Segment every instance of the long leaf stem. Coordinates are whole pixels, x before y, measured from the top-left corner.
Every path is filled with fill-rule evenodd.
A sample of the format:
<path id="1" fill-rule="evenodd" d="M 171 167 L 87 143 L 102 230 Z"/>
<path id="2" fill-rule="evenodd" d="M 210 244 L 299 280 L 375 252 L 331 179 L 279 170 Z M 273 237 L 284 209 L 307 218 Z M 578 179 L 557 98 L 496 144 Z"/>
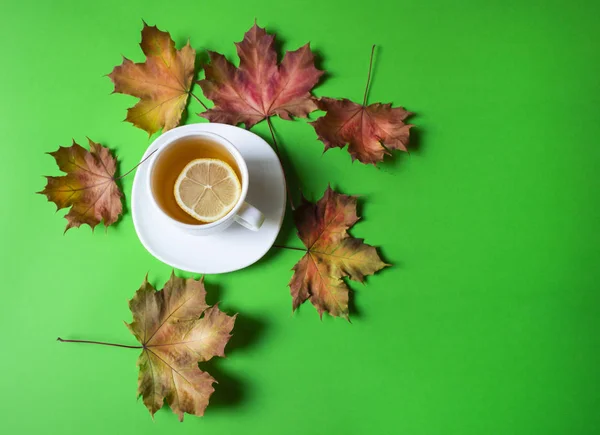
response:
<path id="1" fill-rule="evenodd" d="M 116 178 L 114 178 L 114 181 L 120 180 L 129 174 L 133 171 L 138 167 L 152 156 L 157 150 L 155 150 L 137 164 L 131 169 L 124 174 Z"/>
<path id="2" fill-rule="evenodd" d="M 190 91 L 190 95 L 196 99 L 202 106 L 205 110 L 208 110 L 208 108 L 194 93 Z"/>
<path id="3" fill-rule="evenodd" d="M 119 344 L 103 342 L 96 341 L 80 340 L 73 340 L 63 339 L 59 337 L 58 336 L 57 341 L 62 342 L 78 343 L 93 344 L 118 347 L 136 349 L 140 349 L 144 347 L 142 346 L 134 346 Z"/>
<path id="4" fill-rule="evenodd" d="M 374 53 L 376 45 L 374 44 L 371 51 L 369 68 L 367 81 L 365 89 L 364 97 L 363 102 L 363 106 L 366 106 L 369 88 L 371 77 L 374 54 Z"/>
<path id="5" fill-rule="evenodd" d="M 274 129 L 272 125 L 271 117 L 267 117 L 267 122 L 272 139 L 274 147 L 280 163 L 282 170 L 284 174 L 284 179 L 286 190 L 288 200 L 291 210 L 294 211 L 295 209 L 291 195 L 284 168 L 282 158 L 277 141 L 275 136 Z"/>
<path id="6" fill-rule="evenodd" d="M 281 245 L 274 244 L 273 247 L 281 249 L 295 250 L 298 251 L 306 252 L 306 249 L 296 248 L 297 247 L 292 247 Z"/>

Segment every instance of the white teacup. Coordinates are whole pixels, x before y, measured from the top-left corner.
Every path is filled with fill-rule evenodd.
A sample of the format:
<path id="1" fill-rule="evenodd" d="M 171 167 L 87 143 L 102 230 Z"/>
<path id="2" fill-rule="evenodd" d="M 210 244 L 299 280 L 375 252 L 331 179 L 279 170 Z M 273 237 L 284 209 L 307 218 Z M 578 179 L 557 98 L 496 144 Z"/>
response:
<path id="1" fill-rule="evenodd" d="M 245 201 L 248 192 L 249 178 L 247 165 L 237 148 L 228 140 L 217 134 L 200 130 L 197 125 L 188 125 L 175 128 L 161 135 L 154 141 L 152 148 L 158 149 L 150 159 L 147 179 L 145 184 L 154 205 L 171 224 L 193 235 L 211 235 L 226 229 L 235 221 L 244 227 L 257 232 L 265 220 L 262 212 Z M 185 223 L 173 218 L 161 207 L 156 199 L 152 182 L 155 165 L 160 158 L 163 152 L 179 140 L 188 137 L 194 137 L 205 138 L 220 145 L 234 158 L 240 172 L 241 195 L 234 207 L 222 218 L 214 222 L 193 224 Z"/>

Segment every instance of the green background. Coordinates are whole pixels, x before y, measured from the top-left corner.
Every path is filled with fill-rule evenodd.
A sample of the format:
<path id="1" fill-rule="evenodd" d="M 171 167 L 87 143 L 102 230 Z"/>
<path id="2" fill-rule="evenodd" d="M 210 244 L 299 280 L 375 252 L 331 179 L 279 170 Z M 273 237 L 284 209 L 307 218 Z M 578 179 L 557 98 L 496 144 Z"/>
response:
<path id="1" fill-rule="evenodd" d="M 2 275 L 3 279 L 0 423 L 3 433 L 124 434 L 140 433 L 365 434 L 590 434 L 599 432 L 599 350 L 600 208 L 598 203 L 600 158 L 598 110 L 600 103 L 600 4 L 592 1 L 323 1 L 51 1 L 4 1 L 0 13 L 3 60 L 0 72 L 0 118 L 3 146 L 0 173 L 3 205 L 0 220 Z M 283 49 L 295 49 L 310 40 L 329 76 L 314 91 L 319 96 L 362 98 L 371 44 L 378 44 L 370 102 L 392 102 L 416 113 L 412 154 L 397 155 L 377 168 L 352 162 L 346 149 L 322 153 L 323 147 L 306 121 L 273 120 L 291 172 L 310 199 L 319 198 L 329 182 L 343 193 L 361 195 L 362 220 L 351 233 L 380 248 L 383 258 L 395 266 L 369 278 L 366 286 L 351 282 L 356 301 L 351 323 L 319 314 L 308 303 L 292 316 L 288 282 L 300 252 L 274 250 L 252 267 L 234 273 L 207 277 L 211 303 L 220 300 L 223 310 L 240 313 L 226 357 L 204 365 L 220 382 L 203 419 L 188 415 L 182 425 L 168 408 L 157 413 L 154 423 L 136 394 L 136 350 L 55 342 L 56 336 L 136 344 L 122 322 L 131 319 L 127 304 L 147 272 L 152 283 L 162 286 L 172 270 L 147 253 L 137 239 L 129 211 L 116 226 L 91 232 L 87 226 L 62 234 L 66 221 L 43 196 L 33 194 L 44 187 L 43 175 L 59 175 L 52 158 L 44 153 L 89 137 L 114 149 L 121 162 L 121 173 L 135 165 L 150 142 L 146 133 L 122 121 L 134 98 L 114 94 L 106 74 L 126 56 L 141 62 L 139 43 L 142 19 L 170 32 L 179 47 L 190 37 L 194 49 L 209 48 L 233 57 L 234 45 L 256 19 L 281 40 Z M 288 219 L 278 242 L 300 247 Z M 190 101 L 187 123 L 199 122 L 200 104 Z M 133 177 L 122 182 L 128 204 Z M 253 130 L 265 137 L 269 133 L 264 122 Z"/>

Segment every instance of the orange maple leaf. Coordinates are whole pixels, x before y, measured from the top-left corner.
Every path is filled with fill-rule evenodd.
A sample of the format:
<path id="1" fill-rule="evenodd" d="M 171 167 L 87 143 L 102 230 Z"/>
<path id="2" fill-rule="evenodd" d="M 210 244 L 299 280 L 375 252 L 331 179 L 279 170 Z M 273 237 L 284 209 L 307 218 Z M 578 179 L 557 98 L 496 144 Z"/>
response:
<path id="1" fill-rule="evenodd" d="M 144 23 L 142 34 L 141 48 L 146 57 L 146 61 L 142 63 L 135 63 L 127 58 L 108 75 L 114 84 L 114 93 L 121 93 L 131 95 L 140 99 L 136 105 L 128 109 L 127 116 L 125 120 L 146 131 L 151 135 L 162 128 L 164 132 L 178 126 L 189 96 L 194 75 L 195 50 L 188 43 L 178 51 L 169 33 L 161 31 L 155 26 L 149 26 Z"/>

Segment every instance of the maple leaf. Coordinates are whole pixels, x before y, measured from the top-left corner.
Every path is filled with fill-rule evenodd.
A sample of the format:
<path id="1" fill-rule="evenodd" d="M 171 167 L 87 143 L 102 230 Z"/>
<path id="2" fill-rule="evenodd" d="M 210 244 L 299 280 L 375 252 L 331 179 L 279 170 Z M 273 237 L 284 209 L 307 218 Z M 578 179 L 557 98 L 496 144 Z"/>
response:
<path id="1" fill-rule="evenodd" d="M 207 373 L 199 369 L 198 362 L 206 361 L 215 356 L 225 357 L 224 348 L 230 337 L 236 316 L 229 316 L 219 310 L 217 305 L 210 307 L 206 304 L 203 280 L 185 279 L 177 277 L 173 273 L 162 290 L 156 291 L 146 279 L 129 304 L 133 317 L 133 322 L 126 325 L 142 345 L 143 349 L 137 363 L 139 368 L 138 385 L 138 392 L 152 416 L 162 407 L 165 400 L 182 422 L 184 413 L 202 416 L 214 389 L 212 385 L 216 380 Z"/>
<path id="2" fill-rule="evenodd" d="M 342 278 L 346 277 L 363 283 L 365 276 L 371 275 L 389 265 L 381 261 L 374 247 L 363 243 L 362 239 L 353 238 L 347 232 L 359 219 L 356 213 L 356 197 L 340 194 L 328 187 L 321 199 L 314 204 L 304 199 L 293 215 L 299 236 L 308 251 L 293 268 L 294 274 L 289 284 L 295 311 L 307 298 L 316 307 L 321 317 L 324 312 L 348 319 L 348 296 L 349 290 Z"/>
<path id="3" fill-rule="evenodd" d="M 146 61 L 142 63 L 135 63 L 124 57 L 121 66 L 116 66 L 109 75 L 114 85 L 114 93 L 121 93 L 130 95 L 141 99 L 136 105 L 129 109 L 125 120 L 146 131 L 151 135 L 161 128 L 166 131 L 176 127 L 179 123 L 190 93 L 194 73 L 195 51 L 188 42 L 182 49 L 177 50 L 169 33 L 161 31 L 155 26 L 148 26 L 145 22 L 140 45 L 146 57 Z"/>
<path id="4" fill-rule="evenodd" d="M 249 128 L 268 117 L 276 115 L 289 121 L 293 117 L 305 117 L 317 107 L 310 92 L 324 72 L 315 67 L 313 54 L 308 43 L 294 52 L 286 52 L 280 65 L 277 64 L 277 53 L 274 47 L 274 35 L 270 35 L 255 23 L 252 28 L 245 34 L 243 40 L 236 45 L 240 63 L 238 69 L 221 54 L 209 51 L 210 63 L 204 66 L 205 79 L 198 81 L 206 97 L 213 101 L 215 107 L 199 115 L 213 122 L 218 122 L 236 125 L 242 123 Z"/>
<path id="5" fill-rule="evenodd" d="M 353 160 L 358 159 L 361 163 L 372 164 L 383 161 L 384 155 L 390 154 L 389 149 L 407 150 L 406 146 L 409 138 L 409 129 L 413 126 L 402 121 L 411 113 L 400 107 L 392 109 L 391 104 L 383 104 L 377 103 L 367 106 L 357 104 L 347 99 L 338 100 L 330 98 L 321 98 L 318 102 L 319 109 L 326 111 L 326 115 L 311 123 L 315 129 L 319 138 L 325 145 L 325 151 L 334 147 L 342 148 L 348 143 L 348 150 Z"/>
<path id="6" fill-rule="evenodd" d="M 44 190 L 36 193 L 47 195 L 48 200 L 56 204 L 58 210 L 63 208 L 72 207 L 65 216 L 68 222 L 65 231 L 73 227 L 78 227 L 83 224 L 88 224 L 92 229 L 103 220 L 106 227 L 113 224 L 122 212 L 121 193 L 115 181 L 116 161 L 109 149 L 89 139 L 90 152 L 74 142 L 70 147 L 60 147 L 57 151 L 50 153 L 55 159 L 60 170 L 67 174 L 63 176 L 47 176 L 47 184 Z"/>
<path id="7" fill-rule="evenodd" d="M 317 103 L 319 109 L 327 112 L 324 116 L 311 123 L 319 138 L 325 145 L 325 151 L 334 147 L 342 148 L 348 144 L 348 149 L 353 161 L 357 159 L 361 162 L 367 164 L 375 164 L 384 160 L 384 155 L 390 155 L 391 149 L 407 151 L 410 129 L 413 125 L 404 123 L 405 119 L 412 114 L 401 107 L 394 108 L 389 104 L 375 103 L 367 106 L 367 98 L 372 66 L 374 47 L 373 46 L 366 88 L 362 106 L 347 99 L 320 98 Z"/>

